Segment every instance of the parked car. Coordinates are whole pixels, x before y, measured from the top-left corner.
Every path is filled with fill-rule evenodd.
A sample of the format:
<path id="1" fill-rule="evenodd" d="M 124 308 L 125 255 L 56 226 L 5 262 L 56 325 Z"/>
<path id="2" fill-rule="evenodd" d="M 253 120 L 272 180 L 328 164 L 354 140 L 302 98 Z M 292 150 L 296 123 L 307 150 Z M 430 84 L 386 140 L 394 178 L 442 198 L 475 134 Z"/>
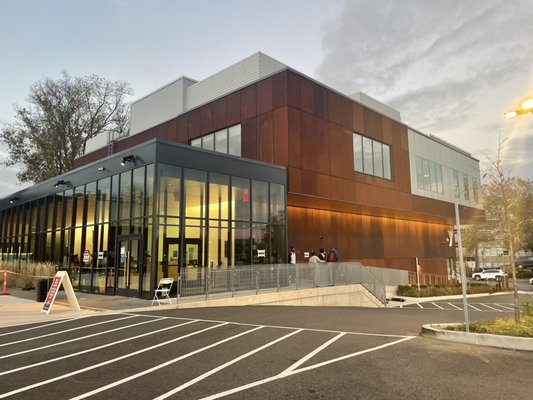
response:
<path id="1" fill-rule="evenodd" d="M 524 256 L 520 257 L 515 258 L 515 266 L 520 270 L 524 270 L 528 269 L 533 271 L 533 257 L 529 256 Z"/>
<path id="2" fill-rule="evenodd" d="M 507 273 L 500 269 L 487 269 L 480 272 L 476 272 L 472 274 L 472 278 L 478 281 L 480 280 L 491 279 L 500 280 L 505 276 L 507 276 Z"/>
<path id="3" fill-rule="evenodd" d="M 529 279 L 529 283 L 533 285 L 533 277 Z"/>

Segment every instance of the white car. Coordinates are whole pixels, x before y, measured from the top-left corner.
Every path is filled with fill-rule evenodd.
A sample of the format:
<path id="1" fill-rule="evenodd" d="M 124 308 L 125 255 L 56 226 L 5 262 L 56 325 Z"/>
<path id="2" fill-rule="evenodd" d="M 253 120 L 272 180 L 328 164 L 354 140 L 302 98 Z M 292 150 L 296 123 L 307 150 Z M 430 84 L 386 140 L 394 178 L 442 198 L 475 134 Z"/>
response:
<path id="1" fill-rule="evenodd" d="M 472 278 L 478 281 L 480 280 L 491 279 L 500 280 L 505 276 L 507 276 L 507 273 L 506 273 L 500 269 L 487 269 L 480 272 L 476 272 L 472 274 Z"/>
<path id="2" fill-rule="evenodd" d="M 533 277 L 529 279 L 529 283 L 533 285 Z"/>

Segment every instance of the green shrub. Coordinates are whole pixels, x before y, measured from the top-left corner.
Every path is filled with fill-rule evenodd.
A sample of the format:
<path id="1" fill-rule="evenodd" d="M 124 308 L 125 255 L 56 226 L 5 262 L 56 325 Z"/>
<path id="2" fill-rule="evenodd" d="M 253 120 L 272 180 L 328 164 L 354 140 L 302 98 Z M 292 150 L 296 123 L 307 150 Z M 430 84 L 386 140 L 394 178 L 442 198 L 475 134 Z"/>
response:
<path id="1" fill-rule="evenodd" d="M 462 285 L 441 285 L 420 285 L 420 292 L 417 285 L 399 285 L 397 292 L 398 296 L 415 297 L 432 297 L 454 295 L 462 294 Z M 488 293 L 493 293 L 501 290 L 500 288 L 478 283 L 472 283 L 467 286 L 467 294 Z"/>

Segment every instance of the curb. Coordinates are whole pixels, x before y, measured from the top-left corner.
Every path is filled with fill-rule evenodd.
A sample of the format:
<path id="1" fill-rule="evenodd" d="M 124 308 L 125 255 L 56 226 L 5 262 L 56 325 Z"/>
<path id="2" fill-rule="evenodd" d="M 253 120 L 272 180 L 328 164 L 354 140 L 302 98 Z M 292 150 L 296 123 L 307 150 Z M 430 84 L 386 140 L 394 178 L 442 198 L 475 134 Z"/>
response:
<path id="1" fill-rule="evenodd" d="M 533 351 L 533 338 L 477 333 L 471 333 L 447 330 L 447 327 L 461 326 L 464 323 L 450 323 L 446 324 L 428 324 L 422 326 L 421 335 L 424 336 L 440 340 L 456 342 L 477 345 L 508 349 L 528 351 Z"/>

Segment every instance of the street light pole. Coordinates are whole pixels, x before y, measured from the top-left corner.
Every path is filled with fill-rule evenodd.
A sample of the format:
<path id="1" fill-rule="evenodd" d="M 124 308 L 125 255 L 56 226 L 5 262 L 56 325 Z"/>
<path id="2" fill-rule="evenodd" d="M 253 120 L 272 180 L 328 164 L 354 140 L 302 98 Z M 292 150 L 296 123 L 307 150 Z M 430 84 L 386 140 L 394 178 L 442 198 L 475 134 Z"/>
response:
<path id="1" fill-rule="evenodd" d="M 462 288 L 463 301 L 464 317 L 465 332 L 469 332 L 469 321 L 467 303 L 467 289 L 466 274 L 463 256 L 463 252 L 461 234 L 461 229 L 459 213 L 459 209 L 457 201 L 454 203 L 457 232 L 458 247 L 460 267 Z"/>

